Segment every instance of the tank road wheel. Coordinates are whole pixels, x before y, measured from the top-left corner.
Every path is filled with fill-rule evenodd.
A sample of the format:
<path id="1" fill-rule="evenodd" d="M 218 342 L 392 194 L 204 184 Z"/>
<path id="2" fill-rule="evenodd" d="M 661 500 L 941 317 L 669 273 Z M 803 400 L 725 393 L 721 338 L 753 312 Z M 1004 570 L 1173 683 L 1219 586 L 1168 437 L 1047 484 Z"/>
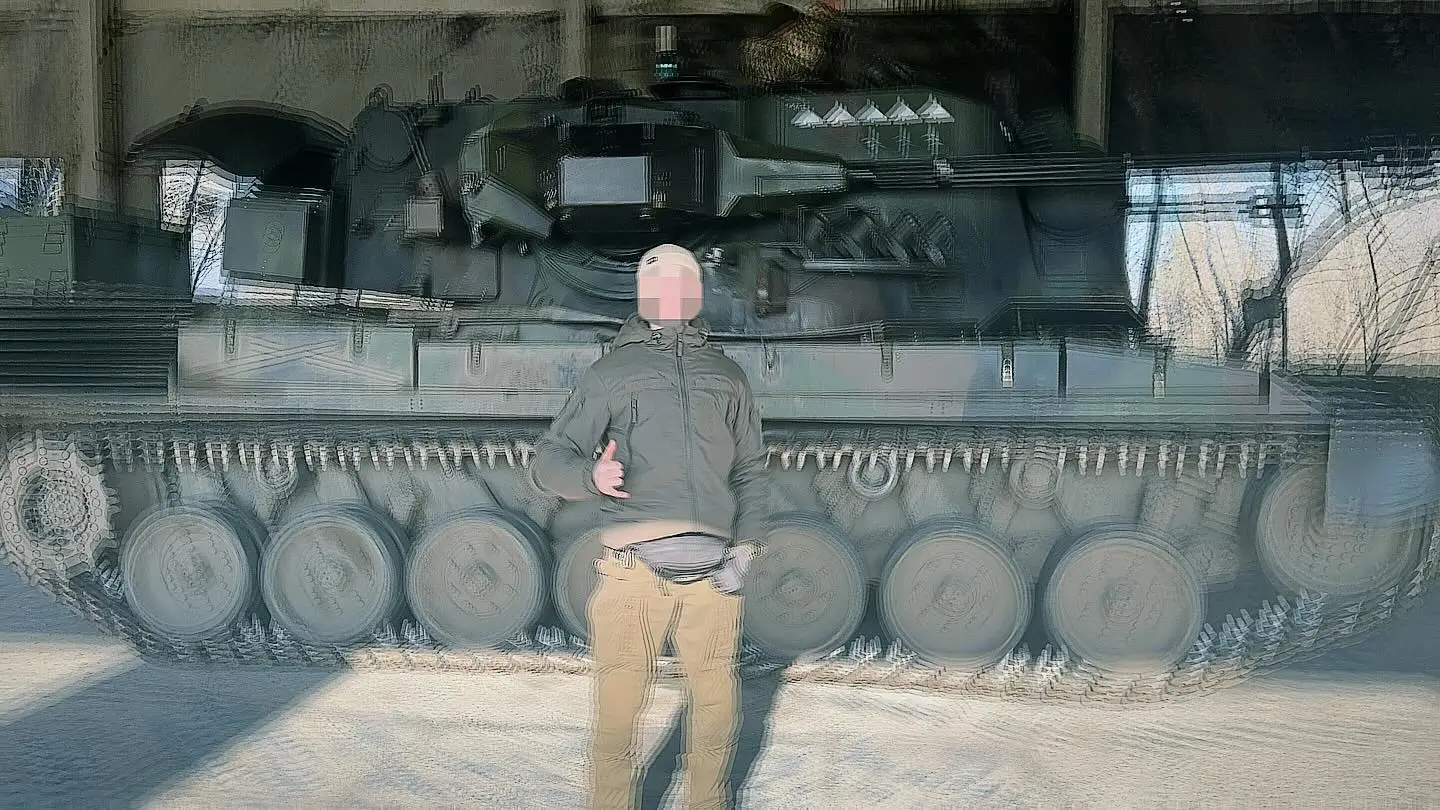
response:
<path id="1" fill-rule="evenodd" d="M 802 660 L 830 653 L 850 639 L 858 630 L 865 608 L 866 578 L 860 554 L 827 521 L 804 512 L 778 515 L 766 541 L 767 550 L 751 564 L 742 593 L 744 597 L 743 627 L 745 636 L 765 653 L 788 660 Z"/>
<path id="2" fill-rule="evenodd" d="M 972 522 L 942 517 L 917 525 L 900 540 L 885 567 L 880 586 L 880 616 L 887 631 L 929 662 L 975 672 L 1003 658 L 1017 644 L 1029 621 L 1034 597 L 1028 580 L 1006 549 Z"/>
<path id="3" fill-rule="evenodd" d="M 401 568 L 402 562 L 401 537 L 385 521 L 362 506 L 351 504 L 321 505 L 296 516 L 278 529 L 262 554 L 261 585 L 263 598 L 274 619 L 298 640 L 316 645 L 343 645 L 367 638 L 387 619 L 391 618 L 402 604 Z"/>
<path id="4" fill-rule="evenodd" d="M 1075 655 L 1099 669 L 1118 674 L 1155 674 L 1167 671 L 1190 650 L 1205 620 L 1205 590 L 1198 576 L 1170 543 L 1143 529 L 1126 526 L 1101 527 L 1081 537 L 1058 561 L 1044 591 L 1044 620 L 1052 638 Z"/>
<path id="5" fill-rule="evenodd" d="M 1419 521 L 1387 526 L 1328 527 L 1324 525 L 1325 469 L 1319 466 L 1296 468 L 1277 477 L 1265 490 L 1256 513 L 1256 547 L 1262 570 L 1275 586 L 1294 592 L 1307 591 L 1316 592 L 1354 603 L 1384 591 L 1401 580 L 1415 560 L 1422 541 L 1422 527 Z"/>
<path id="6" fill-rule="evenodd" d="M 543 609 L 548 587 L 548 562 L 542 534 L 525 520 L 518 520 L 498 510 L 478 508 L 457 513 L 425 532 L 416 544 L 407 565 L 405 586 L 408 602 L 418 621 L 432 637 L 455 649 L 498 646 L 534 624 Z"/>
<path id="7" fill-rule="evenodd" d="M 112 540 L 113 503 L 98 464 L 83 457 L 74 442 L 46 440 L 36 433 L 13 442 L 6 451 L 0 471 L 0 544 L 7 546 L 29 567 L 52 572 L 66 578 L 93 570 L 97 554 Z"/>
<path id="8" fill-rule="evenodd" d="M 156 506 L 137 518 L 122 542 L 119 562 L 125 598 L 140 623 L 164 638 L 185 642 L 206 640 L 225 634 L 255 603 L 258 591 L 256 575 L 263 529 L 230 506 L 219 501 L 198 501 L 171 506 Z"/>
<path id="9" fill-rule="evenodd" d="M 595 587 L 597 575 L 595 565 L 603 549 L 599 529 L 591 529 L 565 544 L 560 553 L 552 583 L 552 598 L 562 623 L 572 635 L 588 640 L 587 604 Z"/>

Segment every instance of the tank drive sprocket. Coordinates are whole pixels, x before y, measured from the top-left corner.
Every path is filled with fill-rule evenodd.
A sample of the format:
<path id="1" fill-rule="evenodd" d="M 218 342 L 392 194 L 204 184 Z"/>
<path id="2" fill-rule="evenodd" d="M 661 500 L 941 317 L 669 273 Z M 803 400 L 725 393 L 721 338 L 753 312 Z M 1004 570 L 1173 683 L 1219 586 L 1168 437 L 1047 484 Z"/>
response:
<path id="1" fill-rule="evenodd" d="M 112 518 L 117 506 L 113 492 L 107 487 L 99 462 L 73 438 L 45 434 L 38 431 L 12 441 L 0 457 L 0 549 L 17 558 L 25 567 L 67 577 L 94 572 L 101 553 L 113 544 Z"/>

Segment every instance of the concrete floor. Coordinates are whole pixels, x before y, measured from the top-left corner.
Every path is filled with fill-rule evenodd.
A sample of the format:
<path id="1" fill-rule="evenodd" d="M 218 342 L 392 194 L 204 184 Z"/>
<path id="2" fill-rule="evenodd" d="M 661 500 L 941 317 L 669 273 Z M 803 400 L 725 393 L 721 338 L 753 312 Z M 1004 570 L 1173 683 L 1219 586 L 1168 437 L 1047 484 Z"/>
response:
<path id="1" fill-rule="evenodd" d="M 0 584 L 0 807 L 310 808 L 415 807 L 576 808 L 584 803 L 582 758 L 590 701 L 587 679 L 571 676 L 479 676 L 436 673 L 345 673 L 178 668 L 141 663 L 123 646 L 98 635 L 5 572 Z M 746 725 L 736 763 L 742 806 L 761 808 L 1160 807 L 1440 807 L 1440 610 L 1433 603 L 1376 639 L 1325 660 L 1199 701 L 1134 710 L 1073 706 L 1041 707 L 847 688 L 753 682 L 746 687 Z M 672 730 L 681 696 L 669 687 L 658 694 L 647 736 L 653 751 L 678 742 Z M 660 807 L 673 770 L 673 747 L 650 768 L 646 807 Z"/>

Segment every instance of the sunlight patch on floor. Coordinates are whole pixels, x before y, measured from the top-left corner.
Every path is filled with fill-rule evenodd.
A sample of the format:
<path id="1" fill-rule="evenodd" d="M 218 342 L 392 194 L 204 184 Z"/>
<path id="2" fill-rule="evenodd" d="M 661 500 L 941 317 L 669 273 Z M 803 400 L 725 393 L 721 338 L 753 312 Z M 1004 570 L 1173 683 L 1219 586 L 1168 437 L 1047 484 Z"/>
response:
<path id="1" fill-rule="evenodd" d="M 0 724 L 49 704 L 56 703 L 92 685 L 140 665 L 140 660 L 129 647 L 102 639 L 60 638 L 36 634 L 0 634 Z"/>

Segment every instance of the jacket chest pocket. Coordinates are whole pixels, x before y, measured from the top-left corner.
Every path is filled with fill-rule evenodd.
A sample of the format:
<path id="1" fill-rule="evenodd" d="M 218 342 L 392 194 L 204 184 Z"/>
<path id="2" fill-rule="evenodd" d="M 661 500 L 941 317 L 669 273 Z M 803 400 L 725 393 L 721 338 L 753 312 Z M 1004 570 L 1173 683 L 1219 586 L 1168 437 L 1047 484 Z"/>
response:
<path id="1" fill-rule="evenodd" d="M 712 385 L 703 385 L 695 388 L 689 395 L 692 426 L 695 435 L 711 443 L 719 440 L 723 443 L 728 439 L 733 437 L 730 414 L 732 397 L 728 391 Z"/>
<path id="2" fill-rule="evenodd" d="M 730 401 L 728 393 L 713 386 L 700 385 L 683 392 L 670 386 L 632 391 L 625 400 L 620 422 L 626 426 L 624 432 L 628 441 L 642 454 L 681 452 L 685 442 L 693 442 L 697 436 L 710 442 L 730 434 L 728 410 Z"/>
<path id="3" fill-rule="evenodd" d="M 632 451 L 652 458 L 657 454 L 680 451 L 680 443 L 684 438 L 684 419 L 678 392 L 670 387 L 634 390 L 628 395 L 621 421 L 625 427 L 624 432 Z"/>

